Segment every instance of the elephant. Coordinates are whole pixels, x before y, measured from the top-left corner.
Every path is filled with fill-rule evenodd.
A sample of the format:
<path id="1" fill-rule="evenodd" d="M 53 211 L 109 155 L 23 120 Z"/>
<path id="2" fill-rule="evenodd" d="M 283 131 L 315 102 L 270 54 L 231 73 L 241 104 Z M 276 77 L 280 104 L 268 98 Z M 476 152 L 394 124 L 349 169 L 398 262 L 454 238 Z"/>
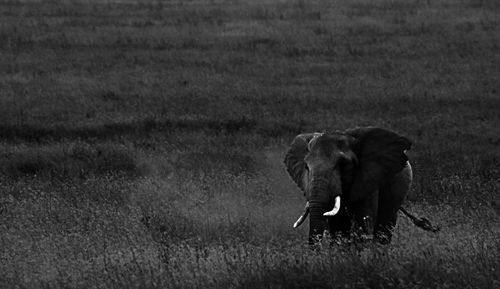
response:
<path id="1" fill-rule="evenodd" d="M 303 192 L 306 198 L 306 205 L 303 213 L 293 227 L 299 227 L 310 214 L 309 243 L 313 244 L 322 237 L 325 231 L 329 231 L 332 237 L 342 237 L 363 236 L 367 239 L 373 239 L 383 244 L 388 244 L 391 240 L 393 230 L 396 224 L 398 211 L 403 211 L 418 227 L 435 232 L 440 228 L 434 227 L 426 218 L 418 219 L 401 207 L 410 188 L 413 176 L 412 167 L 406 154 L 412 144 L 409 139 L 393 131 L 376 127 L 356 127 L 344 131 L 305 133 L 296 136 L 285 156 L 284 161 L 288 174 Z"/>

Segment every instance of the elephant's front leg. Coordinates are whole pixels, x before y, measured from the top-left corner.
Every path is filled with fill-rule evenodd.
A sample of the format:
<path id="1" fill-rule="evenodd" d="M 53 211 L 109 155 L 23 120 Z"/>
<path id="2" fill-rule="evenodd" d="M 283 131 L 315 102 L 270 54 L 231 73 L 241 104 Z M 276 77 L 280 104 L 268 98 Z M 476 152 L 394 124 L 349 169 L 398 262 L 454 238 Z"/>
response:
<path id="1" fill-rule="evenodd" d="M 353 204 L 353 211 L 355 235 L 359 236 L 363 239 L 373 239 L 375 225 L 377 222 L 378 200 L 379 196 L 379 191 L 377 190 L 369 194 L 363 199 Z"/>
<path id="2" fill-rule="evenodd" d="M 348 238 L 351 228 L 351 220 L 344 205 L 341 209 L 338 214 L 332 217 L 327 217 L 328 229 L 332 238 L 337 240 L 341 240 L 343 238 Z"/>

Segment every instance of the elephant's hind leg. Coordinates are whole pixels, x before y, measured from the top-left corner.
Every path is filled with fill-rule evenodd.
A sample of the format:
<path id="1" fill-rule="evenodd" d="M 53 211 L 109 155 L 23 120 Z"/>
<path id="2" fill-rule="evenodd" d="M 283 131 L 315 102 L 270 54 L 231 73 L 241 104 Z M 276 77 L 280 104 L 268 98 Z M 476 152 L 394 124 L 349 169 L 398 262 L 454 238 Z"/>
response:
<path id="1" fill-rule="evenodd" d="M 392 238 L 392 233 L 396 224 L 398 211 L 402 204 L 410 188 L 412 180 L 412 172 L 410 164 L 408 163 L 402 171 L 395 175 L 393 179 L 387 184 L 380 188 L 379 199 L 377 224 L 375 227 L 375 238 L 381 243 L 386 244 L 390 242 Z"/>

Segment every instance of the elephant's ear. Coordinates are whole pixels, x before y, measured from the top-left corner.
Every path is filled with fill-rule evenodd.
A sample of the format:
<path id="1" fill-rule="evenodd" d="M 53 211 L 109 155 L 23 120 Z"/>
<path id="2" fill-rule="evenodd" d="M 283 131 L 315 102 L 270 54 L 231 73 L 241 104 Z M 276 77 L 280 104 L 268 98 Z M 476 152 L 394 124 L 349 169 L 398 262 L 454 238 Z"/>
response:
<path id="1" fill-rule="evenodd" d="M 312 139 L 322 134 L 319 133 L 305 133 L 296 136 L 290 146 L 290 148 L 287 152 L 284 159 L 284 163 L 288 172 L 290 176 L 302 191 L 305 191 L 306 186 L 305 182 L 305 178 L 307 175 L 307 167 L 304 158 L 309 151 L 308 147 L 309 143 Z"/>
<path id="2" fill-rule="evenodd" d="M 389 179 L 404 168 L 408 159 L 404 151 L 411 149 L 411 141 L 408 139 L 392 131 L 380 128 L 370 127 L 363 127 L 361 128 L 356 128 L 345 131 L 345 133 L 352 136 L 356 139 L 356 143 L 353 149 L 358 158 L 358 164 L 353 173 L 353 179 L 351 188 L 349 193 L 351 200 L 355 201 L 360 199 L 377 189 L 381 186 Z"/>

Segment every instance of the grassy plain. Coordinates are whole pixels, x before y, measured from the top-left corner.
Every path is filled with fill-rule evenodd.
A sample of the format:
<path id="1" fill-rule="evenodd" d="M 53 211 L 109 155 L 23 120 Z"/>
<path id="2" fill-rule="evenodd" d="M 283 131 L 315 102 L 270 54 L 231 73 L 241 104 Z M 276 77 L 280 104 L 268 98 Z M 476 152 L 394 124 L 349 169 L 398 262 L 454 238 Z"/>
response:
<path id="1" fill-rule="evenodd" d="M 28 1 L 7 0 L 0 3 L 0 288 L 500 288 L 500 149 L 500 5 L 495 0 L 314 0 L 126 1 L 56 0 Z M 374 125 L 392 128 L 410 137 L 415 142 L 410 156 L 415 168 L 415 181 L 407 206 L 415 213 L 427 217 L 443 227 L 438 235 L 420 231 L 401 216 L 392 244 L 384 247 L 332 248 L 313 252 L 306 247 L 307 224 L 296 231 L 291 228 L 303 205 L 302 195 L 287 176 L 281 164 L 286 146 L 298 132 L 341 129 L 359 125 Z"/>

